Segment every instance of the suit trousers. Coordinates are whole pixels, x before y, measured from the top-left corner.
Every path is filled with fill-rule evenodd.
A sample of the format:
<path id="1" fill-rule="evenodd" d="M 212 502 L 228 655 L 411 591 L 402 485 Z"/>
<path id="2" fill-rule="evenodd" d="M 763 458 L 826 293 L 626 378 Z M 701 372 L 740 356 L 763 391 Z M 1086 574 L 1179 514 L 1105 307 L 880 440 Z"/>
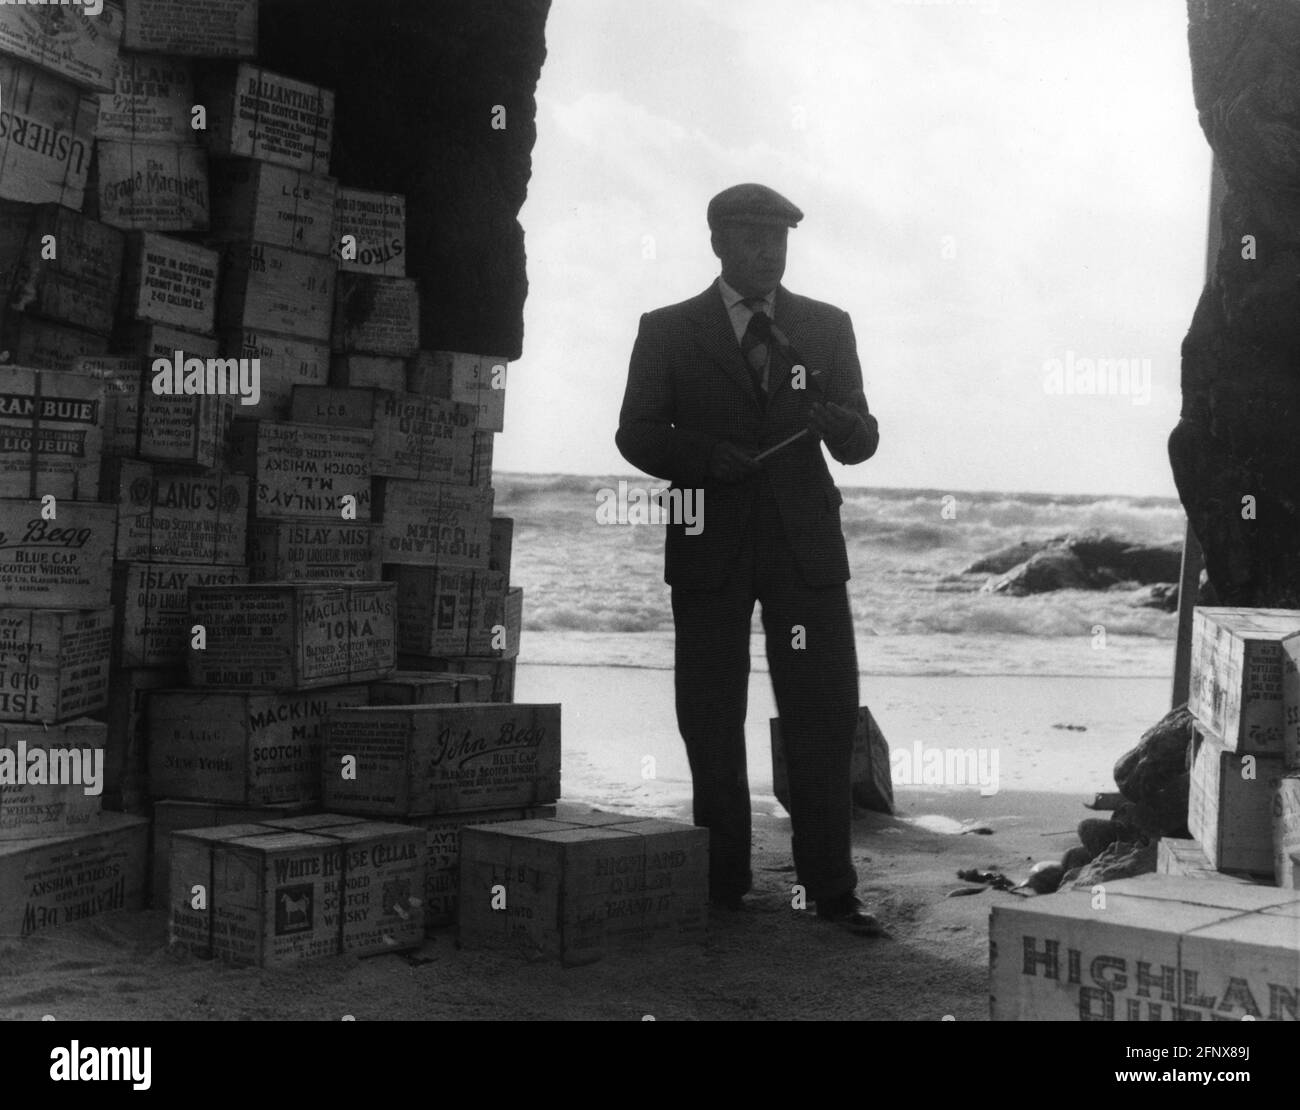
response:
<path id="1" fill-rule="evenodd" d="M 735 571 L 720 591 L 673 587 L 672 600 L 675 628 L 675 686 L 678 726 L 686 746 L 693 779 L 694 823 L 710 829 L 710 892 L 713 897 L 737 896 L 751 890 L 751 815 L 745 744 L 751 618 L 755 601 L 761 603 L 769 669 L 782 730 L 788 775 L 793 855 L 798 880 L 811 900 L 831 899 L 857 887 L 851 849 L 852 804 L 850 770 L 859 701 L 858 668 L 847 585 L 814 588 L 806 585 L 784 530 L 766 474 L 758 474 L 756 504 L 750 514 Z"/>

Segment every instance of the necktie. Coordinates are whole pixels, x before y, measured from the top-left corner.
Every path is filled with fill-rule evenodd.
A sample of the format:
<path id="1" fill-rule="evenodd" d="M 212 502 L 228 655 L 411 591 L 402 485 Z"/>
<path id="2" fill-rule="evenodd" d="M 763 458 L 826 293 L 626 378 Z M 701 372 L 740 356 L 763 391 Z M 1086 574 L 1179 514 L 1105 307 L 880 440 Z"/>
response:
<path id="1" fill-rule="evenodd" d="M 763 310 L 764 298 L 749 298 L 742 303 L 753 312 L 741 340 L 741 348 L 749 367 L 760 405 L 765 405 L 767 395 L 765 382 L 769 358 L 769 349 L 771 338 L 770 322 Z"/>

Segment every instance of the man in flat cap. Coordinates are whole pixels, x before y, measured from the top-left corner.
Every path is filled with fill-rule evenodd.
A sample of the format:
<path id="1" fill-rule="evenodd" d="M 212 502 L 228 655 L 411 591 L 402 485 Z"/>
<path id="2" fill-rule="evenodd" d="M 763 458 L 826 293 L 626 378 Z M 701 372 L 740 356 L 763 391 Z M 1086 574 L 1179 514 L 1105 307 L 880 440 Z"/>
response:
<path id="1" fill-rule="evenodd" d="M 667 525 L 665 581 L 670 585 L 675 627 L 676 710 L 693 777 L 695 823 L 710 829 L 710 893 L 716 907 L 738 911 L 751 887 L 751 818 L 745 746 L 750 626 L 755 601 L 760 602 L 771 678 L 781 723 L 788 772 L 793 854 L 798 881 L 819 917 L 860 933 L 879 931 L 856 894 L 857 876 L 852 863 L 850 766 L 859 699 L 857 658 L 846 583 L 850 576 L 840 517 L 841 496 L 830 475 L 820 445 L 842 464 L 859 464 L 876 452 L 879 430 L 866 402 L 851 322 L 846 312 L 782 288 L 788 232 L 804 215 L 788 200 L 766 186 L 745 183 L 725 190 L 709 202 L 708 222 L 722 274 L 701 295 L 641 316 L 616 438 L 622 456 L 641 470 L 703 494 L 703 529 L 678 521 Z"/>

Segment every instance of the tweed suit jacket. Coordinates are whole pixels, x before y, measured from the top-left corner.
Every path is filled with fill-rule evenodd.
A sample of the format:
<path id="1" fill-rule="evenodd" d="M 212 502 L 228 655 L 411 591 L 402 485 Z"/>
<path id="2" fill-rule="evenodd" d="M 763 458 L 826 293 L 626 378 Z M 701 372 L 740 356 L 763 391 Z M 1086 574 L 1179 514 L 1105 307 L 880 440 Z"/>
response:
<path id="1" fill-rule="evenodd" d="M 830 475 L 819 440 L 811 434 L 762 461 L 763 473 L 726 485 L 708 477 L 709 460 L 716 444 L 726 440 L 755 455 L 806 427 L 808 404 L 819 398 L 812 388 L 793 389 L 790 366 L 772 346 L 767 407 L 761 406 L 716 281 L 707 290 L 689 300 L 643 314 L 633 351 L 616 440 L 623 457 L 641 470 L 682 488 L 703 490 L 702 530 L 691 536 L 682 521 L 669 522 L 665 548 L 665 581 L 677 587 L 719 589 L 736 563 L 762 480 L 771 482 L 784 529 L 808 586 L 825 586 L 845 583 L 850 575 L 840 516 L 842 497 Z M 847 465 L 870 459 L 878 445 L 877 423 L 868 410 L 850 317 L 837 307 L 777 288 L 773 321 L 802 359 L 809 376 L 820 370 L 821 397 L 856 412 L 856 429 L 841 443 L 826 445 L 834 458 Z"/>

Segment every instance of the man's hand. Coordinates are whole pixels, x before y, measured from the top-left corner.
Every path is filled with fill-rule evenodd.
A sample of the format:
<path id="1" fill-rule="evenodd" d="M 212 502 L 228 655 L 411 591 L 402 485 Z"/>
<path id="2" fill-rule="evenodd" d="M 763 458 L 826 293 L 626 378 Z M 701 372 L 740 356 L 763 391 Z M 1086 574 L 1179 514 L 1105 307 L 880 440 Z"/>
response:
<path id="1" fill-rule="evenodd" d="M 835 403 L 819 403 L 811 404 L 808 411 L 808 431 L 829 444 L 838 445 L 844 443 L 856 428 L 859 420 L 858 414 Z"/>
<path id="2" fill-rule="evenodd" d="M 722 441 L 715 446 L 710 457 L 709 477 L 728 484 L 740 482 L 761 469 L 761 465 L 737 446 L 727 441 Z"/>

